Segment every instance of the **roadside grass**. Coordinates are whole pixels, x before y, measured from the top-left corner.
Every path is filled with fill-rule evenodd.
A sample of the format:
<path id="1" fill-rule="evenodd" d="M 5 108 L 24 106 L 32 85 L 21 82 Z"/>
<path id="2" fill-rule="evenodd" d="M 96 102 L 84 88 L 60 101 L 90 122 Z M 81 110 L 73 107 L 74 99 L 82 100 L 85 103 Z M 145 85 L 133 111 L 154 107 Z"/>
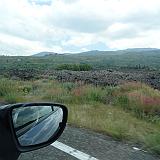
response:
<path id="1" fill-rule="evenodd" d="M 85 127 L 101 133 L 109 135 L 116 139 L 140 144 L 146 149 L 160 154 L 160 91 L 154 89 L 144 84 L 138 83 L 133 82 L 114 87 L 111 86 L 101 87 L 80 83 L 73 83 L 69 82 L 61 83 L 51 79 L 45 79 L 29 81 L 21 81 L 5 79 L 1 78 L 0 81 L 0 101 L 7 102 L 7 103 L 43 101 L 61 103 L 66 104 L 69 110 L 69 117 L 68 122 L 79 127 Z"/>
<path id="2" fill-rule="evenodd" d="M 139 118 L 146 119 L 146 120 L 158 122 L 160 119 L 160 91 L 154 89 L 144 84 L 136 83 L 127 83 L 129 84 L 125 84 L 119 88 L 120 91 L 117 90 L 118 95 L 116 99 L 116 105 L 119 106 L 125 110 L 131 111 L 131 112 L 135 113 L 135 117 L 136 116 Z"/>
<path id="3" fill-rule="evenodd" d="M 143 149 L 145 149 L 149 151 L 153 151 L 159 154 L 160 154 L 160 125 L 155 124 L 136 118 L 133 114 L 129 113 L 128 113 L 117 107 L 97 103 L 97 104 L 90 105 L 92 104 L 80 105 L 68 105 L 69 107 L 69 123 L 75 125 L 79 127 L 83 127 L 88 128 L 101 133 L 106 134 L 113 137 L 115 139 L 124 141 L 128 141 L 134 144 L 135 143 L 143 146 Z"/>
<path id="4" fill-rule="evenodd" d="M 13 81 L 5 79 L 1 79 L 0 82 L 0 100 L 4 102 L 13 103 L 24 101 L 24 99 L 18 89 L 18 83 L 17 81 Z"/>

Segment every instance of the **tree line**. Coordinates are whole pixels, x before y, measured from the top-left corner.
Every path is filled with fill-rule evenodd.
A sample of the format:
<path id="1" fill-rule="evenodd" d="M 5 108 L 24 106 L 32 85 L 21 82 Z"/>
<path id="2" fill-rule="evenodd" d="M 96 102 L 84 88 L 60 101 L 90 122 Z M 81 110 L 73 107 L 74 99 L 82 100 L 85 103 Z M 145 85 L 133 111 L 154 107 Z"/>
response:
<path id="1" fill-rule="evenodd" d="M 87 71 L 92 70 L 92 66 L 88 64 L 63 64 L 59 65 L 55 68 L 58 70 L 65 70 L 80 71 Z"/>

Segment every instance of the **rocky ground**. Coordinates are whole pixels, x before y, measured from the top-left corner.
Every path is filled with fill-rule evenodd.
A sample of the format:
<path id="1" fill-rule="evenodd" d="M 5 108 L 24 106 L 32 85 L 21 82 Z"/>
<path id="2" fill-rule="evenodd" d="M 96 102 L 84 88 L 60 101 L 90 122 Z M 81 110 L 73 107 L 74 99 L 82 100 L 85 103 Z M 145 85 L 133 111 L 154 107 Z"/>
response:
<path id="1" fill-rule="evenodd" d="M 96 85 L 111 85 L 115 86 L 121 84 L 125 82 L 133 81 L 145 83 L 151 86 L 156 89 L 160 89 L 160 72 L 154 71 L 118 71 L 108 70 L 90 71 L 70 71 L 64 70 L 66 71 L 49 71 L 45 73 L 45 76 L 52 76 L 56 79 L 63 82 L 69 81 L 67 82 L 74 82 L 81 81 L 85 83 L 90 83 Z"/>
<path id="2" fill-rule="evenodd" d="M 145 70 L 114 70 L 110 69 L 106 70 L 102 70 L 82 71 L 77 71 L 63 70 L 59 71 L 55 70 L 46 70 L 24 69 L 19 69 L 13 70 L 13 69 L 8 71 L 0 70 L 0 75 L 4 75 L 6 77 L 17 79 L 27 80 L 39 78 L 47 78 L 51 77 L 59 81 L 64 82 L 77 82 L 88 83 L 96 85 L 103 85 L 101 86 L 107 85 L 111 85 L 115 86 L 123 83 L 126 82 L 132 81 L 141 82 L 149 85 L 156 89 L 160 89 L 160 70 L 153 71 Z"/>

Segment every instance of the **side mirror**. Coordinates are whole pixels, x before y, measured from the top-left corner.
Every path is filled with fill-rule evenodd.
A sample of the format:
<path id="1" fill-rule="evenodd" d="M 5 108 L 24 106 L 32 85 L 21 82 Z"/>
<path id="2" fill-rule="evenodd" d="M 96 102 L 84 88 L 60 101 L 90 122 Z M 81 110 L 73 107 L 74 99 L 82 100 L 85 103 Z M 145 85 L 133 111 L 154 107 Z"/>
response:
<path id="1" fill-rule="evenodd" d="M 48 145 L 54 142 L 62 133 L 66 125 L 67 119 L 67 113 L 68 115 L 67 108 L 64 106 L 59 104 L 45 103 L 32 103 L 28 104 L 17 104 L 12 106 L 11 108 L 10 117 L 11 121 L 10 122 L 12 127 L 11 128 L 13 136 L 13 138 L 17 148 L 20 152 L 24 152 L 34 150 Z"/>

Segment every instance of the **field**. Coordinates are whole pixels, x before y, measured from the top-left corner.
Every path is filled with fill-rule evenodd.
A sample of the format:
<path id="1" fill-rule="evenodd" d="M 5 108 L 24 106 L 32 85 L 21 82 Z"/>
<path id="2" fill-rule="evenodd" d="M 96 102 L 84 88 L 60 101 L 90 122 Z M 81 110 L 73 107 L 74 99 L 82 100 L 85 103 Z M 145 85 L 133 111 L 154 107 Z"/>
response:
<path id="1" fill-rule="evenodd" d="M 68 121 L 70 125 L 74 125 L 80 127 L 85 127 L 90 129 L 104 134 L 109 135 L 116 139 L 123 141 L 127 141 L 127 143 L 135 143 L 139 146 L 145 150 L 159 154 L 160 154 L 160 91 L 152 88 L 145 84 L 138 82 L 127 82 L 120 85 L 114 86 L 97 86 L 90 84 L 86 84 L 81 81 L 74 82 L 60 82 L 54 79 L 54 77 L 50 77 L 46 79 L 33 79 L 28 81 L 20 80 L 13 80 L 1 77 L 0 82 L 0 102 L 3 103 L 30 102 L 40 101 L 57 102 L 65 104 L 69 110 L 69 119 Z"/>
<path id="2" fill-rule="evenodd" d="M 0 103 L 35 102 L 56 102 L 65 104 L 69 110 L 69 115 L 68 124 L 80 127 L 84 127 L 104 134 L 109 135 L 118 140 L 124 141 L 136 145 L 145 150 L 159 154 L 160 154 L 160 62 L 160 50 L 146 50 L 141 50 L 107 51 L 94 51 L 71 55 L 73 54 L 51 55 L 40 57 L 35 56 L 21 57 L 0 56 Z"/>
<path id="3" fill-rule="evenodd" d="M 114 51 L 92 51 L 83 53 L 75 54 L 58 54 L 45 56 L 41 57 L 33 56 L 29 56 L 25 57 L 21 56 L 0 56 L 0 75 L 9 78 L 17 78 L 25 80 L 40 79 L 46 77 L 52 76 L 56 79 L 62 81 L 69 81 L 74 82 L 79 81 L 83 81 L 86 83 L 91 83 L 95 85 L 118 85 L 124 82 L 128 81 L 132 81 L 141 82 L 151 86 L 156 89 L 160 89 L 160 49 L 150 50 L 151 49 L 145 50 L 132 50 Z"/>

